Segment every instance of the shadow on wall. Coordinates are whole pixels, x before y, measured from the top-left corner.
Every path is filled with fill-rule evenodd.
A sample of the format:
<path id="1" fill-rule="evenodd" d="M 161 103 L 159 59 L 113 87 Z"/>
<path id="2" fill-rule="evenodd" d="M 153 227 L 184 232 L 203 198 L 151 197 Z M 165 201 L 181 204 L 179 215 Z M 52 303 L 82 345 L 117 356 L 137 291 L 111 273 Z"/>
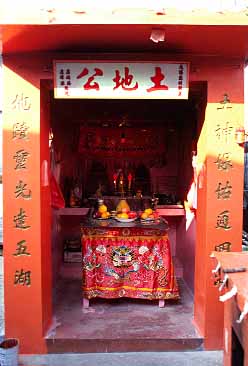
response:
<path id="1" fill-rule="evenodd" d="M 177 240 L 176 255 L 180 261 L 183 265 L 184 279 L 193 294 L 194 292 L 194 284 L 195 252 L 196 230 L 196 221 L 194 212 L 187 210 L 185 215 L 180 222 L 178 227 L 177 238 L 184 238 L 184 240 Z M 187 230 L 184 229 L 187 227 Z"/>

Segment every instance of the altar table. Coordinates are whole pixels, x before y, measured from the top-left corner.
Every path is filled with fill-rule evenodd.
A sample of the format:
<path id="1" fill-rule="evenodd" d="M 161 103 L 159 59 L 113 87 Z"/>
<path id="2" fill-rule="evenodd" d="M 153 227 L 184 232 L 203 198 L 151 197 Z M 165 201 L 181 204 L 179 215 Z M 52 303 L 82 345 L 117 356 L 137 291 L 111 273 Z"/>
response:
<path id="1" fill-rule="evenodd" d="M 155 299 L 160 300 L 160 306 L 164 306 L 164 299 L 179 299 L 179 294 L 178 287 L 174 272 L 168 235 L 168 226 L 165 222 L 161 221 L 155 224 L 143 224 L 137 221 L 130 223 L 120 223 L 113 219 L 104 221 L 91 219 L 87 219 L 81 225 L 82 237 L 83 277 L 83 296 L 87 307 L 87 300 L 97 297 L 106 298 L 117 298 L 124 297 L 153 300 Z"/>

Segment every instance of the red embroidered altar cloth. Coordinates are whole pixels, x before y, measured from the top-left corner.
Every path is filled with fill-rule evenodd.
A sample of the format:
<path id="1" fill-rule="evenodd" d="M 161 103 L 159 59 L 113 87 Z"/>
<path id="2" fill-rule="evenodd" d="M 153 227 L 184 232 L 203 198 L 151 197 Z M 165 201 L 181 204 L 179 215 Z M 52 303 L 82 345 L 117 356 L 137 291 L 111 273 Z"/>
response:
<path id="1" fill-rule="evenodd" d="M 106 227 L 82 227 L 83 274 L 83 297 L 90 299 L 95 297 L 108 298 L 114 298 L 125 297 L 154 300 L 155 299 L 179 299 L 178 285 L 175 277 L 167 231 L 159 229 L 139 226 L 129 227 L 117 227 L 110 225 Z"/>

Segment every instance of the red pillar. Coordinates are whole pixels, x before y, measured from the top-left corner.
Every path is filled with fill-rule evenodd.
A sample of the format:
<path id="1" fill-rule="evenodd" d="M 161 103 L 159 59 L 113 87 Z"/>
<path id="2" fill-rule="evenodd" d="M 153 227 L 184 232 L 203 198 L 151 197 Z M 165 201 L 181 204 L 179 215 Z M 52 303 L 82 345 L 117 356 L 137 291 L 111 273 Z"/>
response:
<path id="1" fill-rule="evenodd" d="M 34 70 L 29 58 L 15 56 L 11 58 L 4 58 L 3 74 L 4 78 L 3 154 L 3 175 L 4 197 L 3 201 L 4 215 L 4 278 L 5 302 L 5 315 L 6 337 L 17 337 L 20 341 L 20 353 L 46 353 L 44 335 L 51 322 L 51 286 L 50 229 L 50 213 L 43 210 L 44 204 L 49 198 L 49 187 L 41 184 L 41 166 L 45 159 L 49 162 L 47 151 L 42 145 L 41 138 L 46 138 L 48 144 L 47 133 L 45 125 L 45 117 L 41 119 L 44 124 L 41 129 L 40 92 L 40 76 Z M 17 65 L 24 65 L 21 69 L 17 70 Z M 48 166 L 46 173 L 49 174 Z M 46 227 L 46 231 L 42 230 Z"/>
<path id="2" fill-rule="evenodd" d="M 243 69 L 234 68 L 231 64 L 223 66 L 217 64 L 212 69 L 206 71 L 208 83 L 208 101 L 204 124 L 198 142 L 198 196 L 197 219 L 197 233 L 195 263 L 195 295 L 194 320 L 200 332 L 204 337 L 204 344 L 207 349 L 220 349 L 223 345 L 223 304 L 218 301 L 219 294 L 218 287 L 214 287 L 214 281 L 212 277 L 213 261 L 210 257 L 212 251 L 216 250 L 237 251 L 241 250 L 242 236 L 243 178 L 243 149 L 235 141 L 235 132 L 236 128 L 243 125 Z M 224 93 L 229 93 L 224 101 Z M 205 78 L 203 73 L 201 77 Z"/>

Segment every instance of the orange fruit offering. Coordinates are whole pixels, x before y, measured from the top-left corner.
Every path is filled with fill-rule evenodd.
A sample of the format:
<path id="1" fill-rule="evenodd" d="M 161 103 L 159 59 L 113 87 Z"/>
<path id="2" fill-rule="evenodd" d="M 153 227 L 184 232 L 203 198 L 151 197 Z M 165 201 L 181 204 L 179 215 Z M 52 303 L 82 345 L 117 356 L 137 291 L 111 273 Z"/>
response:
<path id="1" fill-rule="evenodd" d="M 104 212 L 101 214 L 101 218 L 105 218 L 103 219 L 109 218 L 110 214 L 109 212 Z"/>
<path id="2" fill-rule="evenodd" d="M 104 205 L 100 205 L 98 209 L 99 212 L 102 213 L 107 212 L 107 206 L 103 204 Z"/>
<path id="3" fill-rule="evenodd" d="M 143 219 L 147 219 L 148 218 L 148 214 L 145 212 L 144 211 L 141 215 L 142 220 Z"/>
<path id="4" fill-rule="evenodd" d="M 149 215 L 153 213 L 153 210 L 150 208 L 148 208 L 144 210 L 145 213 Z"/>

